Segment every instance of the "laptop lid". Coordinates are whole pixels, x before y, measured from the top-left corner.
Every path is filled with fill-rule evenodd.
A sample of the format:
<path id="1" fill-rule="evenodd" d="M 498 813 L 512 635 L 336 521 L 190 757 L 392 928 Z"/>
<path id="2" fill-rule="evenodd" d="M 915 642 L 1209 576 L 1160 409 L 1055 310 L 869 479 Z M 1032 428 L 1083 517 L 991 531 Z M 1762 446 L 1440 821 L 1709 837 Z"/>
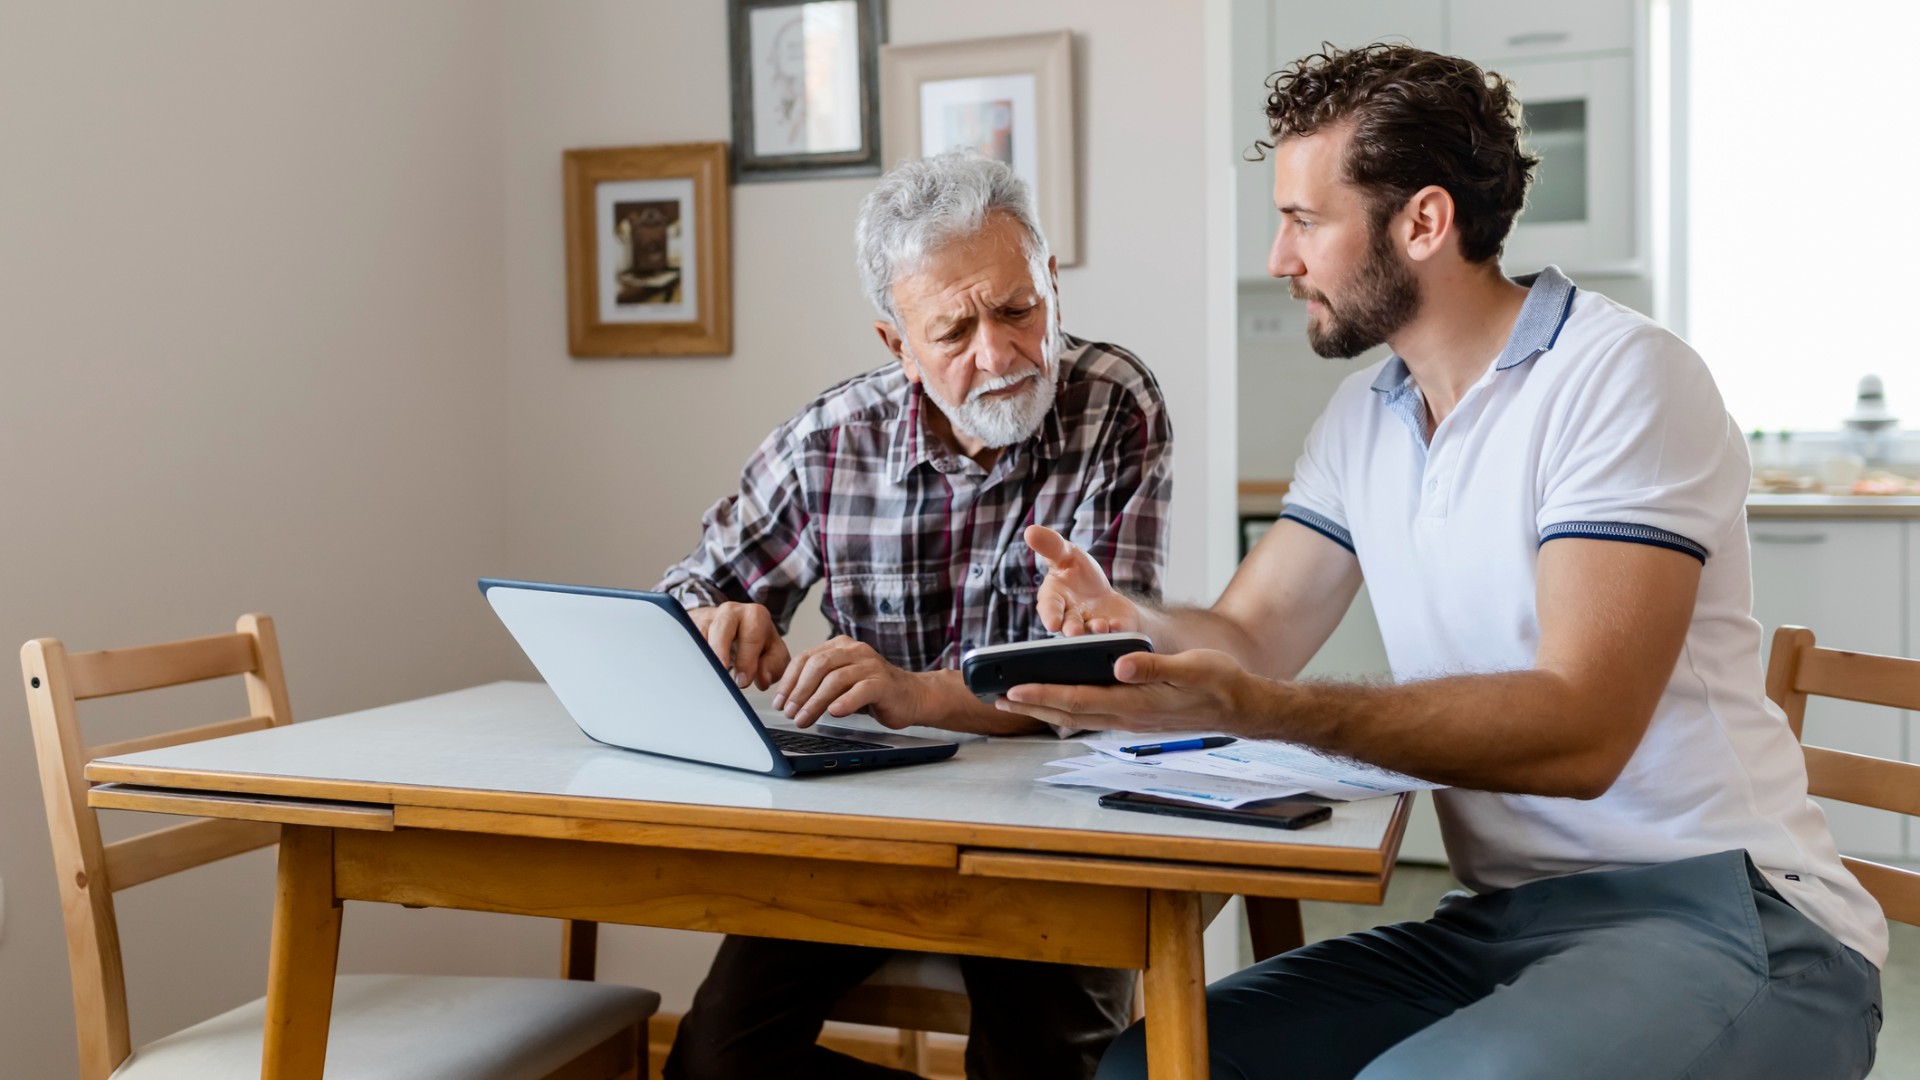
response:
<path id="1" fill-rule="evenodd" d="M 486 578 L 478 582 L 489 603 L 574 720 L 590 738 L 615 746 L 768 774 L 790 776 L 794 767 L 774 748 L 755 713 L 677 601 L 665 594 Z"/>

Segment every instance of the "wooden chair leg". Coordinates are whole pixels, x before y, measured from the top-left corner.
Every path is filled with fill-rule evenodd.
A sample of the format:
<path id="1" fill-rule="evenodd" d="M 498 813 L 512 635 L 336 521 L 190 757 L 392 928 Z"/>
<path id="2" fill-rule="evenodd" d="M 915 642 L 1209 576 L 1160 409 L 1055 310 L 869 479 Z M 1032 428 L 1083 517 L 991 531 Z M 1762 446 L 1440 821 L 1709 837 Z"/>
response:
<path id="1" fill-rule="evenodd" d="M 1245 901 L 1254 961 L 1259 962 L 1301 947 L 1305 944 L 1300 908 L 1298 900 L 1247 896 Z"/>
<path id="2" fill-rule="evenodd" d="M 923 1031 L 907 1029 L 899 1029 L 900 1068 L 916 1074 L 922 1073 L 927 1064 L 927 1034 Z"/>
<path id="3" fill-rule="evenodd" d="M 582 920 L 564 920 L 561 977 L 568 980 L 591 981 L 595 979 L 597 959 L 597 922 Z"/>

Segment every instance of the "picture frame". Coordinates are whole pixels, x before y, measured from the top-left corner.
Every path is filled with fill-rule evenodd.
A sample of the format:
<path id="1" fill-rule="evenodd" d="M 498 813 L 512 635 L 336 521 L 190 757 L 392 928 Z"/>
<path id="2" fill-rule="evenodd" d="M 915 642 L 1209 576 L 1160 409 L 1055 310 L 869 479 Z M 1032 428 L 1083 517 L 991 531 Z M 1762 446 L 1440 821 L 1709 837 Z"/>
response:
<path id="1" fill-rule="evenodd" d="M 1060 266 L 1075 265 L 1080 261 L 1077 196 L 1076 118 L 1071 30 L 933 44 L 882 46 L 880 55 L 884 158 L 889 164 L 968 146 L 1007 162 L 1033 189 L 1041 225 Z"/>
<path id="2" fill-rule="evenodd" d="M 726 143 L 706 142 L 636 147 L 580 149 L 564 152 L 568 333 L 570 355 L 580 358 L 721 355 L 731 353 L 730 211 Z"/>
<path id="3" fill-rule="evenodd" d="M 728 0 L 733 153 L 731 174 L 735 183 L 878 174 L 881 170 L 878 79 L 878 52 L 886 33 L 884 0 Z"/>

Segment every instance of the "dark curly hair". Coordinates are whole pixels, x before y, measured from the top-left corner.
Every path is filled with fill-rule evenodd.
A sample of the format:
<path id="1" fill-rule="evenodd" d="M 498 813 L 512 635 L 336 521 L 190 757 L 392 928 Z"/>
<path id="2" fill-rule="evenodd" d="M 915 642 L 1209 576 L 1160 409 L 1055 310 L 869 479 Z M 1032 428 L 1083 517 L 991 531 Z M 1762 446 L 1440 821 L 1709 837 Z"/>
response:
<path id="1" fill-rule="evenodd" d="M 1347 180 L 1366 194 L 1377 230 L 1421 188 L 1437 184 L 1454 199 L 1462 256 L 1475 264 L 1497 259 L 1524 201 L 1538 158 L 1521 147 L 1517 100 L 1507 79 L 1467 61 L 1404 45 L 1376 43 L 1345 51 L 1323 42 L 1322 51 L 1299 59 L 1269 78 L 1267 108 L 1271 141 L 1256 142 L 1256 151 L 1271 150 L 1280 140 L 1350 123 L 1353 129 L 1346 162 Z"/>

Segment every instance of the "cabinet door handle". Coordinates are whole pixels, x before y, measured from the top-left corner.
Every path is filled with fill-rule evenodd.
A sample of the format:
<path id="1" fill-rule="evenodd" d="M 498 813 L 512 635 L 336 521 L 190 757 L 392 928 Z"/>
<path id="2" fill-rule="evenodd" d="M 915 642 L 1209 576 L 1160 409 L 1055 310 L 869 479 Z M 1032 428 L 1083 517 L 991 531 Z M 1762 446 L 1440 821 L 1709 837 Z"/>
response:
<path id="1" fill-rule="evenodd" d="M 1567 42 L 1570 36 L 1566 31 L 1537 31 L 1518 34 L 1509 36 L 1506 40 L 1508 47 L 1547 46 L 1559 45 Z"/>
<path id="2" fill-rule="evenodd" d="M 1753 533 L 1751 539 L 1757 543 L 1788 545 L 1810 545 L 1824 543 L 1829 538 L 1825 533 L 1802 534 L 1779 534 Z"/>

